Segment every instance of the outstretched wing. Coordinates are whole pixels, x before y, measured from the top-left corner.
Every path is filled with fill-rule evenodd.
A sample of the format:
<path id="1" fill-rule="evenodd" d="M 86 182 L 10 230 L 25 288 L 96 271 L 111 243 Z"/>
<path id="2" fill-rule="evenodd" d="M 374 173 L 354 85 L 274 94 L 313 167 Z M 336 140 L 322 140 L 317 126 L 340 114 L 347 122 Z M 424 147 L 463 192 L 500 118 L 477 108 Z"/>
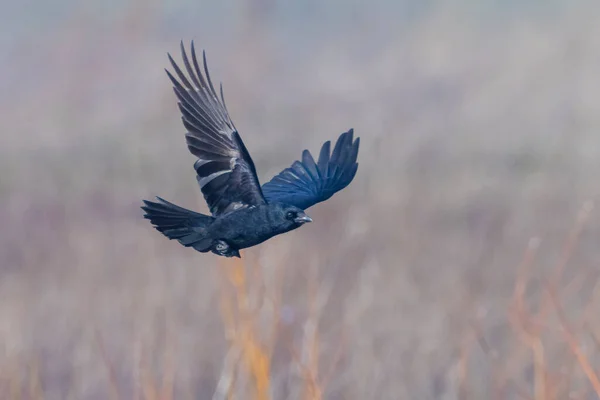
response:
<path id="1" fill-rule="evenodd" d="M 306 209 L 317 203 L 327 200 L 335 193 L 348 186 L 355 176 L 358 167 L 357 158 L 359 147 L 360 139 L 353 140 L 353 128 L 341 134 L 336 143 L 333 151 L 330 156 L 330 141 L 325 142 L 320 151 L 318 162 L 315 163 L 314 159 L 308 150 L 304 150 L 302 154 L 302 161 L 296 161 L 291 165 L 262 186 L 263 193 L 268 202 L 279 202 L 296 206 L 302 209 Z"/>
<path id="2" fill-rule="evenodd" d="M 227 111 L 221 85 L 219 99 L 211 81 L 204 52 L 203 57 L 204 76 L 200 69 L 193 44 L 191 42 L 191 55 L 193 67 L 189 60 L 182 42 L 181 47 L 182 57 L 189 80 L 174 61 L 170 54 L 168 56 L 178 80 L 168 70 L 166 71 L 174 86 L 174 91 L 177 96 L 184 126 L 189 131 L 185 134 L 189 151 L 198 158 L 194 165 L 201 190 L 213 216 L 239 209 L 266 203 L 262 193 L 253 162 Z"/>

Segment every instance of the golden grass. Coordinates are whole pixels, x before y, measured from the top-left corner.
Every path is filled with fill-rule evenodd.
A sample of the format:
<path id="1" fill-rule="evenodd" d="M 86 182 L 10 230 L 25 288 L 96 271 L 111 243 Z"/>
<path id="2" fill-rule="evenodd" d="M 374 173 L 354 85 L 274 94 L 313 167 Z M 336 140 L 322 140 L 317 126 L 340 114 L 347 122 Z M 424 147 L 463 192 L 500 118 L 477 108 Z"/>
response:
<path id="1" fill-rule="evenodd" d="M 536 307 L 529 306 L 534 301 L 527 294 L 540 245 L 540 238 L 531 239 L 526 249 L 514 287 L 508 318 L 517 338 L 514 353 L 507 356 L 505 366 L 516 361 L 522 366 L 528 362 L 522 349 L 529 351 L 533 374 L 530 388 L 517 383 L 517 377 L 510 373 L 514 369 L 503 367 L 500 355 L 490 346 L 477 326 L 463 337 L 458 364 L 458 394 L 461 399 L 475 398 L 471 390 L 473 369 L 469 359 L 474 349 L 473 344 L 478 342 L 493 365 L 491 398 L 503 399 L 510 387 L 524 399 L 541 400 L 555 400 L 563 398 L 566 392 L 571 399 L 584 398 L 591 392 L 600 397 L 600 379 L 592 361 L 589 350 L 584 350 L 581 341 L 584 335 L 591 336 L 600 350 L 597 337 L 589 323 L 594 311 L 595 291 L 578 321 L 572 323 L 566 315 L 562 305 L 562 299 L 577 292 L 586 277 L 577 276 L 565 284 L 563 276 L 576 249 L 578 241 L 593 209 L 593 204 L 589 202 L 582 207 L 576 222 L 566 240 L 557 263 L 550 277 L 543 282 L 543 290 L 536 292 L 540 297 Z M 228 349 L 213 399 L 242 399 L 266 400 L 273 399 L 273 355 L 277 344 L 283 344 L 296 368 L 297 374 L 302 384 L 299 398 L 307 400 L 325 399 L 327 386 L 334 375 L 343 352 L 353 350 L 344 347 L 345 340 L 340 340 L 327 372 L 322 374 L 321 361 L 321 340 L 319 328 L 319 286 L 317 265 L 313 263 L 307 270 L 306 281 L 307 319 L 303 323 L 301 346 L 297 347 L 287 336 L 281 334 L 282 289 L 285 278 L 283 267 L 276 268 L 270 281 L 266 282 L 267 273 L 254 257 L 245 254 L 243 259 L 220 259 L 219 271 L 221 282 L 219 304 Z M 166 340 L 157 377 L 147 368 L 150 363 L 144 350 L 140 352 L 138 381 L 133 396 L 134 400 L 175 400 L 176 363 L 172 340 Z M 9 363 L 2 375 L 2 398 L 18 400 L 25 399 L 44 399 L 45 395 L 37 360 L 32 360 L 23 370 L 19 362 Z M 127 398 L 121 392 L 118 373 L 105 348 L 101 332 L 96 332 L 95 338 L 98 354 L 105 366 L 107 398 L 117 400 Z M 562 361 L 562 365 L 553 365 L 548 356 L 553 350 L 547 336 L 557 332 L 573 358 Z M 572 378 L 581 372 L 589 384 L 589 388 L 572 387 Z M 569 374 L 559 374 L 560 367 L 567 367 Z M 190 392 L 188 398 L 196 398 Z"/>
<path id="2" fill-rule="evenodd" d="M 519 385 L 509 371 L 501 366 L 499 354 L 493 350 L 477 327 L 463 337 L 458 366 L 458 394 L 461 399 L 475 398 L 470 390 L 472 371 L 469 358 L 474 349 L 473 344 L 477 342 L 488 356 L 493 366 L 493 391 L 490 398 L 503 399 L 511 386 L 523 399 L 542 400 L 562 399 L 566 392 L 572 399 L 587 398 L 591 390 L 600 398 L 600 381 L 597 371 L 581 343 L 581 335 L 589 335 L 598 343 L 597 336 L 588 324 L 593 311 L 594 296 L 578 322 L 569 321 L 563 309 L 562 298 L 576 292 L 584 280 L 577 276 L 565 285 L 563 275 L 576 249 L 578 241 L 594 205 L 589 201 L 582 208 L 575 224 L 567 238 L 552 274 L 544 283 L 537 307 L 531 307 L 532 299 L 526 296 L 541 240 L 532 238 L 526 249 L 514 287 L 508 319 L 519 342 L 529 351 L 533 367 L 533 379 L 529 388 Z M 337 365 L 344 350 L 345 341 L 341 340 L 327 372 L 323 374 L 321 370 L 321 347 L 319 327 L 319 286 L 316 263 L 308 269 L 306 285 L 307 313 L 300 349 L 280 333 L 282 287 L 285 279 L 283 266 L 276 269 L 273 280 L 267 283 L 265 279 L 266 273 L 257 260 L 250 255 L 244 255 L 244 259 L 220 259 L 219 271 L 221 282 L 219 302 L 224 331 L 229 346 L 213 399 L 241 399 L 268 400 L 273 398 L 273 354 L 276 346 L 283 341 L 302 383 L 300 399 L 319 400 L 325 398 L 327 385 L 335 374 Z M 172 341 L 166 340 L 158 377 L 149 371 L 147 353 L 142 351 L 139 358 L 139 380 L 132 398 L 136 400 L 175 400 L 175 385 L 176 363 Z M 21 369 L 21 363 L 13 362 L 2 372 L 2 398 L 14 400 L 45 398 L 38 362 L 34 360 Z M 105 366 L 107 398 L 117 400 L 126 398 L 120 391 L 118 374 L 104 346 L 101 332 L 96 332 L 95 338 L 98 354 Z M 565 360 L 564 365 L 551 365 L 548 356 L 550 349 L 545 336 L 558 330 L 573 359 Z M 571 389 L 572 376 L 582 372 L 589 384 L 590 389 Z M 526 362 L 519 349 L 515 349 L 516 356 L 509 355 L 508 360 Z M 567 376 L 556 371 L 565 365 L 570 370 Z M 552 325 L 553 315 L 557 323 Z"/>
<path id="3" fill-rule="evenodd" d="M 463 337 L 458 366 L 458 394 L 461 399 L 475 398 L 470 388 L 473 369 L 469 360 L 475 343 L 479 343 L 493 365 L 493 391 L 490 398 L 503 399 L 510 387 L 524 399 L 541 400 L 558 400 L 568 393 L 570 398 L 587 398 L 591 390 L 600 398 L 600 381 L 597 371 L 581 343 L 581 335 L 591 336 L 598 343 L 597 336 L 590 327 L 589 320 L 593 315 L 594 294 L 577 322 L 569 321 L 562 306 L 562 299 L 577 292 L 584 280 L 579 275 L 565 284 L 563 275 L 576 249 L 579 238 L 592 211 L 594 205 L 589 201 L 582 208 L 572 230 L 568 236 L 552 274 L 543 284 L 544 290 L 537 292 L 540 298 L 536 307 L 529 306 L 534 301 L 526 295 L 540 245 L 538 237 L 531 239 L 526 249 L 514 287 L 511 305 L 508 310 L 508 319 L 518 339 L 515 343 L 515 353 L 506 357 L 506 365 L 516 362 L 527 363 L 519 343 L 528 350 L 533 368 L 531 387 L 522 387 L 511 374 L 511 368 L 503 368 L 500 355 L 493 350 L 477 327 Z M 266 273 L 256 258 L 245 254 L 243 259 L 221 259 L 219 267 L 221 282 L 219 302 L 224 331 L 229 346 L 213 399 L 243 399 L 268 400 L 273 398 L 273 356 L 276 346 L 282 342 L 288 351 L 302 384 L 300 398 L 306 400 L 318 400 L 326 398 L 327 385 L 336 373 L 336 368 L 344 350 L 344 340 L 340 340 L 338 348 L 326 373 L 321 373 L 321 339 L 319 329 L 319 285 L 316 263 L 308 268 L 306 284 L 307 315 L 300 348 L 296 347 L 289 338 L 280 335 L 281 327 L 282 289 L 285 278 L 283 267 L 277 268 L 271 281 L 265 281 Z M 139 380 L 132 398 L 136 400 L 175 400 L 175 385 L 176 364 L 172 340 L 167 340 L 163 353 L 159 376 L 149 371 L 147 353 L 142 350 L 139 357 Z M 20 362 L 10 362 L 2 375 L 1 393 L 5 399 L 44 399 L 45 395 L 37 359 L 22 367 Z M 116 400 L 127 398 L 120 391 L 118 374 L 104 346 L 101 332 L 96 332 L 95 338 L 98 354 L 105 367 L 108 398 Z M 545 336 L 559 331 L 560 336 L 572 355 L 572 359 L 565 359 L 563 365 L 551 365 L 548 355 L 552 350 Z M 589 388 L 571 388 L 572 376 L 582 372 L 589 384 Z M 559 367 L 567 367 L 570 373 L 566 375 L 558 372 Z"/>
<path id="4" fill-rule="evenodd" d="M 243 363 L 240 365 L 239 361 L 227 366 L 227 370 L 222 372 L 228 377 L 227 398 L 232 398 L 237 376 L 242 366 L 251 377 L 253 399 L 262 400 L 270 398 L 269 392 L 270 360 L 267 344 L 260 338 L 260 334 L 257 324 L 258 320 L 257 316 L 258 310 L 250 304 L 249 285 L 246 273 L 246 268 L 243 262 L 239 260 L 235 260 L 228 262 L 222 262 L 222 271 L 233 290 L 221 290 L 221 311 L 230 346 L 231 352 L 235 352 L 239 349 Z"/>
<path id="5" fill-rule="evenodd" d="M 234 362 L 226 363 L 221 379 L 224 383 L 217 389 L 222 391 L 221 396 L 230 399 L 234 398 L 235 387 L 240 375 L 247 375 L 253 399 L 260 400 L 271 399 L 271 359 L 279 337 L 279 326 L 281 307 L 281 288 L 284 269 L 278 268 L 274 287 L 267 289 L 263 273 L 259 264 L 251 258 L 247 258 L 251 261 L 247 263 L 239 259 L 225 260 L 221 262 L 221 268 L 223 285 L 220 298 L 222 316 L 226 334 L 230 347 L 229 354 L 238 354 Z M 318 313 L 316 301 L 318 287 L 315 273 L 309 276 L 307 294 L 309 314 L 307 324 L 310 328 L 306 330 L 302 349 L 297 349 L 287 342 L 286 347 L 298 369 L 303 383 L 303 399 L 321 399 L 323 395 L 323 387 L 327 380 L 319 381 L 319 332 L 317 328 Z M 270 324 L 264 328 L 260 326 L 260 312 L 266 302 L 271 308 Z"/>
<path id="6" fill-rule="evenodd" d="M 512 386 L 523 398 L 537 400 L 548 400 L 561 399 L 566 391 L 570 393 L 570 398 L 586 398 L 588 390 L 575 394 L 568 388 L 574 371 L 571 367 L 571 374 L 561 377 L 557 370 L 564 365 L 549 365 L 547 358 L 548 349 L 545 344 L 544 336 L 558 329 L 581 370 L 589 382 L 594 393 L 600 398 L 600 383 L 598 375 L 588 357 L 584 352 L 575 332 L 596 337 L 592 331 L 584 332 L 594 298 L 590 300 L 577 329 L 568 321 L 561 305 L 561 297 L 573 293 L 584 280 L 574 279 L 566 285 L 559 285 L 563 278 L 563 274 L 576 248 L 578 241 L 593 208 L 593 202 L 586 202 L 581 209 L 576 222 L 563 247 L 559 261 L 555 267 L 552 276 L 544 282 L 544 290 L 540 294 L 541 298 L 536 311 L 526 305 L 532 300 L 526 298 L 527 287 L 530 283 L 530 273 L 535 262 L 540 243 L 538 238 L 531 239 L 526 249 L 513 292 L 512 304 L 508 312 L 508 318 L 517 336 L 530 352 L 533 368 L 533 378 L 530 390 L 519 386 L 501 371 L 493 378 L 496 383 L 494 398 L 503 398 L 508 386 Z M 469 398 L 464 382 L 468 374 L 468 350 L 461 355 L 460 382 L 462 398 Z M 497 363 L 498 357 L 477 332 L 479 342 L 492 361 Z M 557 326 L 549 321 L 553 314 L 559 319 Z"/>
<path id="7" fill-rule="evenodd" d="M 272 399 L 272 370 L 271 359 L 277 336 L 277 328 L 270 330 L 259 327 L 259 310 L 251 300 L 252 287 L 248 274 L 249 266 L 241 260 L 222 261 L 223 283 L 231 286 L 221 292 L 221 309 L 225 331 L 230 346 L 214 399 L 247 399 L 265 400 Z M 512 308 L 509 313 L 515 332 L 531 353 L 534 369 L 534 376 L 532 388 L 519 387 L 506 372 L 498 368 L 494 377 L 495 388 L 491 398 L 504 399 L 508 387 L 513 386 L 523 399 L 542 400 L 562 399 L 561 395 L 569 385 L 570 377 L 559 377 L 555 370 L 557 366 L 548 365 L 543 335 L 546 329 L 550 329 L 546 323 L 552 311 L 557 315 L 564 340 L 571 352 L 575 361 L 589 382 L 594 393 L 600 397 L 600 381 L 598 373 L 583 350 L 578 335 L 583 333 L 573 326 L 583 327 L 585 323 L 574 324 L 568 321 L 560 303 L 560 296 L 548 284 L 545 299 L 537 312 L 525 310 L 524 288 L 527 284 L 527 277 L 523 273 L 517 280 Z M 303 384 L 301 399 L 316 400 L 326 398 L 324 394 L 327 383 L 335 372 L 335 362 L 325 376 L 320 378 L 318 329 L 314 329 L 304 339 L 304 348 L 299 350 L 290 345 L 289 350 Z M 145 367 L 146 360 L 140 356 L 140 378 L 133 400 L 175 400 L 174 380 L 175 374 L 174 361 L 166 351 L 162 367 L 162 377 L 153 376 Z M 3 398 L 14 400 L 45 398 L 37 363 L 32 361 L 23 371 L 19 367 L 19 363 L 14 363 L 13 368 L 4 371 L 2 388 Z M 471 352 L 474 336 L 465 336 L 460 356 L 458 394 L 461 399 L 473 398 L 469 389 L 472 372 L 468 359 Z M 118 377 L 98 335 L 99 356 L 103 359 L 106 369 L 108 398 L 116 400 L 127 398 L 119 392 Z M 571 391 L 571 398 L 588 398 L 589 390 Z M 531 259 L 535 246 L 529 246 L 525 259 Z M 497 361 L 499 357 L 486 348 L 492 362 Z M 481 345 L 486 346 L 485 338 L 475 337 Z M 341 355 L 341 351 L 335 357 L 336 362 Z"/>

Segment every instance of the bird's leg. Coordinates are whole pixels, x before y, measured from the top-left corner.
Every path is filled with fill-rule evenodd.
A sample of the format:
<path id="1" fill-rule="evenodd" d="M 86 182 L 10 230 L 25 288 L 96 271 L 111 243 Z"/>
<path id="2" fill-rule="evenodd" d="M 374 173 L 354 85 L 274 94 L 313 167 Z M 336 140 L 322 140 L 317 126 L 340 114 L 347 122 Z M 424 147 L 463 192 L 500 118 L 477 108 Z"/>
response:
<path id="1" fill-rule="evenodd" d="M 236 257 L 241 258 L 239 251 L 237 249 L 233 249 L 226 241 L 221 239 L 218 239 L 213 242 L 213 245 L 211 251 L 216 254 L 226 257 Z"/>

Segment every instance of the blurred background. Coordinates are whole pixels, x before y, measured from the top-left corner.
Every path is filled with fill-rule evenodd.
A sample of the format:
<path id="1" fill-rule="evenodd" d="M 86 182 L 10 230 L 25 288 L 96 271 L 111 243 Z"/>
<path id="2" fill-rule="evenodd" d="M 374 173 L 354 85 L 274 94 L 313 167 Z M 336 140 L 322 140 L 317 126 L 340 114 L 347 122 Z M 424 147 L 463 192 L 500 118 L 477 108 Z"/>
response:
<path id="1" fill-rule="evenodd" d="M 0 391 L 2 398 L 63 399 L 267 399 L 597 399 L 600 388 L 600 295 L 598 286 L 600 215 L 593 208 L 600 192 L 600 3 L 593 1 L 331 1 L 225 0 L 218 2 L 175 0 L 80 2 L 3 2 L 0 18 L 0 311 Z M 353 127 L 361 140 L 358 174 L 349 188 L 309 210 L 315 223 L 244 252 L 241 262 L 203 255 L 167 240 L 142 219 L 141 200 L 158 196 L 196 210 L 207 211 L 195 179 L 174 94 L 163 69 L 168 66 L 167 51 L 180 61 L 179 40 L 206 50 L 213 81 L 223 81 L 229 110 L 255 161 L 262 183 L 299 158 L 304 147 L 317 153 L 322 143 Z"/>

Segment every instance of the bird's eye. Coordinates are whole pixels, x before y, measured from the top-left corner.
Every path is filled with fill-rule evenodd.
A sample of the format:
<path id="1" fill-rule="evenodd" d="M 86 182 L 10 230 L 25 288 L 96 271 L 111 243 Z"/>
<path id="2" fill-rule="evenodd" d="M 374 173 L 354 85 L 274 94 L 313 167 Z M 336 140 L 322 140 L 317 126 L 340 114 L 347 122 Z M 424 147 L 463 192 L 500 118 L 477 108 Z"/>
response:
<path id="1" fill-rule="evenodd" d="M 286 219 L 291 220 L 295 218 L 296 217 L 296 213 L 292 211 L 290 211 L 286 213 Z"/>
<path id="2" fill-rule="evenodd" d="M 226 243 L 220 242 L 218 244 L 217 242 L 216 249 L 218 251 L 223 251 L 227 249 L 228 245 Z"/>

